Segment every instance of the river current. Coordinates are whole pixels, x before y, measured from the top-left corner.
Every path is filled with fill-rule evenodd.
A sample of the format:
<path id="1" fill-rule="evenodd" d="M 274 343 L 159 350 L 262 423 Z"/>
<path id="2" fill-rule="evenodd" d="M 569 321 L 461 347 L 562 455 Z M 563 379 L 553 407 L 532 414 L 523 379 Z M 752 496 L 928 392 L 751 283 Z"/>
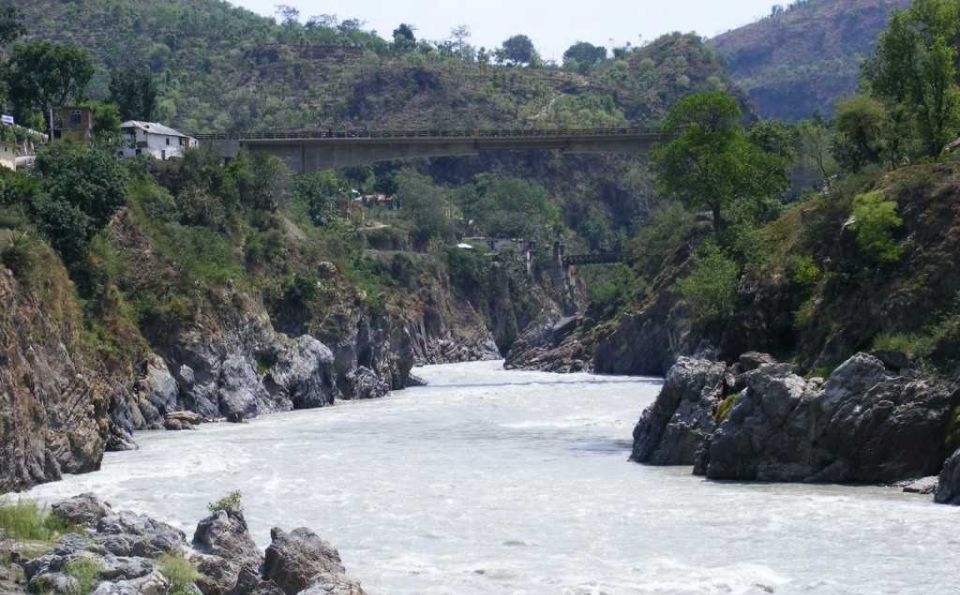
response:
<path id="1" fill-rule="evenodd" d="M 339 548 L 349 573 L 374 595 L 721 593 L 935 594 L 960 592 L 960 517 L 957 510 L 888 488 L 715 483 L 690 476 L 690 468 L 654 468 L 627 463 L 632 426 L 660 389 L 659 380 L 503 371 L 498 361 L 423 368 L 417 371 L 431 385 L 394 393 L 380 401 L 343 403 L 331 408 L 267 416 L 244 425 L 212 424 L 193 432 L 146 432 L 137 435 L 140 451 L 106 454 L 102 471 L 34 488 L 27 496 L 49 501 L 91 490 L 122 508 L 147 513 L 184 529 L 189 536 L 210 501 L 239 488 L 253 535 L 262 547 L 269 543 L 269 527 L 309 527 Z"/>

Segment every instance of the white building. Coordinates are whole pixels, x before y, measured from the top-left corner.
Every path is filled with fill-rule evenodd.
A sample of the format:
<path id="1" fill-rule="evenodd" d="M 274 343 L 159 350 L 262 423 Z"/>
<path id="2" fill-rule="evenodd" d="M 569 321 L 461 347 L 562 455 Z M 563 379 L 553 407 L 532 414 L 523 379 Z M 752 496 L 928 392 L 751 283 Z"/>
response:
<path id="1" fill-rule="evenodd" d="M 132 158 L 142 155 L 150 155 L 157 159 L 164 160 L 172 158 L 181 158 L 186 150 L 197 145 L 197 140 L 167 126 L 156 123 L 136 121 L 128 121 L 121 124 L 121 133 L 124 143 L 124 148 L 118 153 L 121 158 Z"/>

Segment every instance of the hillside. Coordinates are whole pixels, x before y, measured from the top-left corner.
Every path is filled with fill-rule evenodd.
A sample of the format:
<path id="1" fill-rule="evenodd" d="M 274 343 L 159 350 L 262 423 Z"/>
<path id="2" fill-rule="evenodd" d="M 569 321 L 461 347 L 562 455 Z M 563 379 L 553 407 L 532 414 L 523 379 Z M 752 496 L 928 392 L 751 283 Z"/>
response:
<path id="1" fill-rule="evenodd" d="M 861 61 L 870 54 L 892 11 L 910 6 L 910 0 L 800 0 L 762 20 L 712 38 L 708 43 L 726 62 L 732 77 L 752 98 L 760 115 L 792 122 L 808 117 L 818 111 L 825 115 L 830 115 L 837 100 L 854 93 L 857 87 Z"/>
<path id="2" fill-rule="evenodd" d="M 351 126 L 425 128 L 491 126 L 586 126 L 657 122 L 677 96 L 709 86 L 728 88 L 721 65 L 694 36 L 669 36 L 594 68 L 587 76 L 554 68 L 498 66 L 478 57 L 465 59 L 441 45 L 420 42 L 414 47 L 398 46 L 360 29 L 352 21 L 304 24 L 293 22 L 282 25 L 219 0 L 81 0 L 69 2 L 39 2 L 16 0 L 28 31 L 27 39 L 45 39 L 72 43 L 90 50 L 100 68 L 88 91 L 95 100 L 106 96 L 110 70 L 128 67 L 148 68 L 162 84 L 158 118 L 193 133 L 237 129 L 284 129 Z"/>

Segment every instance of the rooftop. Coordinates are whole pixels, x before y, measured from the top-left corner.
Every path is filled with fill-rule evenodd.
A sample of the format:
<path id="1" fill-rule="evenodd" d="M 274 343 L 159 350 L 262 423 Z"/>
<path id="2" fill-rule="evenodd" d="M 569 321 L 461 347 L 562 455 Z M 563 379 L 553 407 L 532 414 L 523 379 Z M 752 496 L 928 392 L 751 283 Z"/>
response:
<path id="1" fill-rule="evenodd" d="M 189 138 L 189 136 L 162 124 L 152 122 L 134 121 L 128 121 L 121 124 L 121 129 L 137 128 L 153 134 Z"/>

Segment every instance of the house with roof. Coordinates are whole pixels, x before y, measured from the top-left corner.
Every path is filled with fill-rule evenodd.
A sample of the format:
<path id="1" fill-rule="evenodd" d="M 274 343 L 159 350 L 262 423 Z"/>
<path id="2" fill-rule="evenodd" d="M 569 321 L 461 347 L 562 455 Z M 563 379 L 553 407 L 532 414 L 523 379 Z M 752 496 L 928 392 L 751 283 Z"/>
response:
<path id="1" fill-rule="evenodd" d="M 143 155 L 149 155 L 160 160 L 165 160 L 173 158 L 182 158 L 185 151 L 197 145 L 197 140 L 174 129 L 159 123 L 136 121 L 129 121 L 121 124 L 121 134 L 123 141 L 123 149 L 118 152 L 119 157 L 128 159 Z"/>

